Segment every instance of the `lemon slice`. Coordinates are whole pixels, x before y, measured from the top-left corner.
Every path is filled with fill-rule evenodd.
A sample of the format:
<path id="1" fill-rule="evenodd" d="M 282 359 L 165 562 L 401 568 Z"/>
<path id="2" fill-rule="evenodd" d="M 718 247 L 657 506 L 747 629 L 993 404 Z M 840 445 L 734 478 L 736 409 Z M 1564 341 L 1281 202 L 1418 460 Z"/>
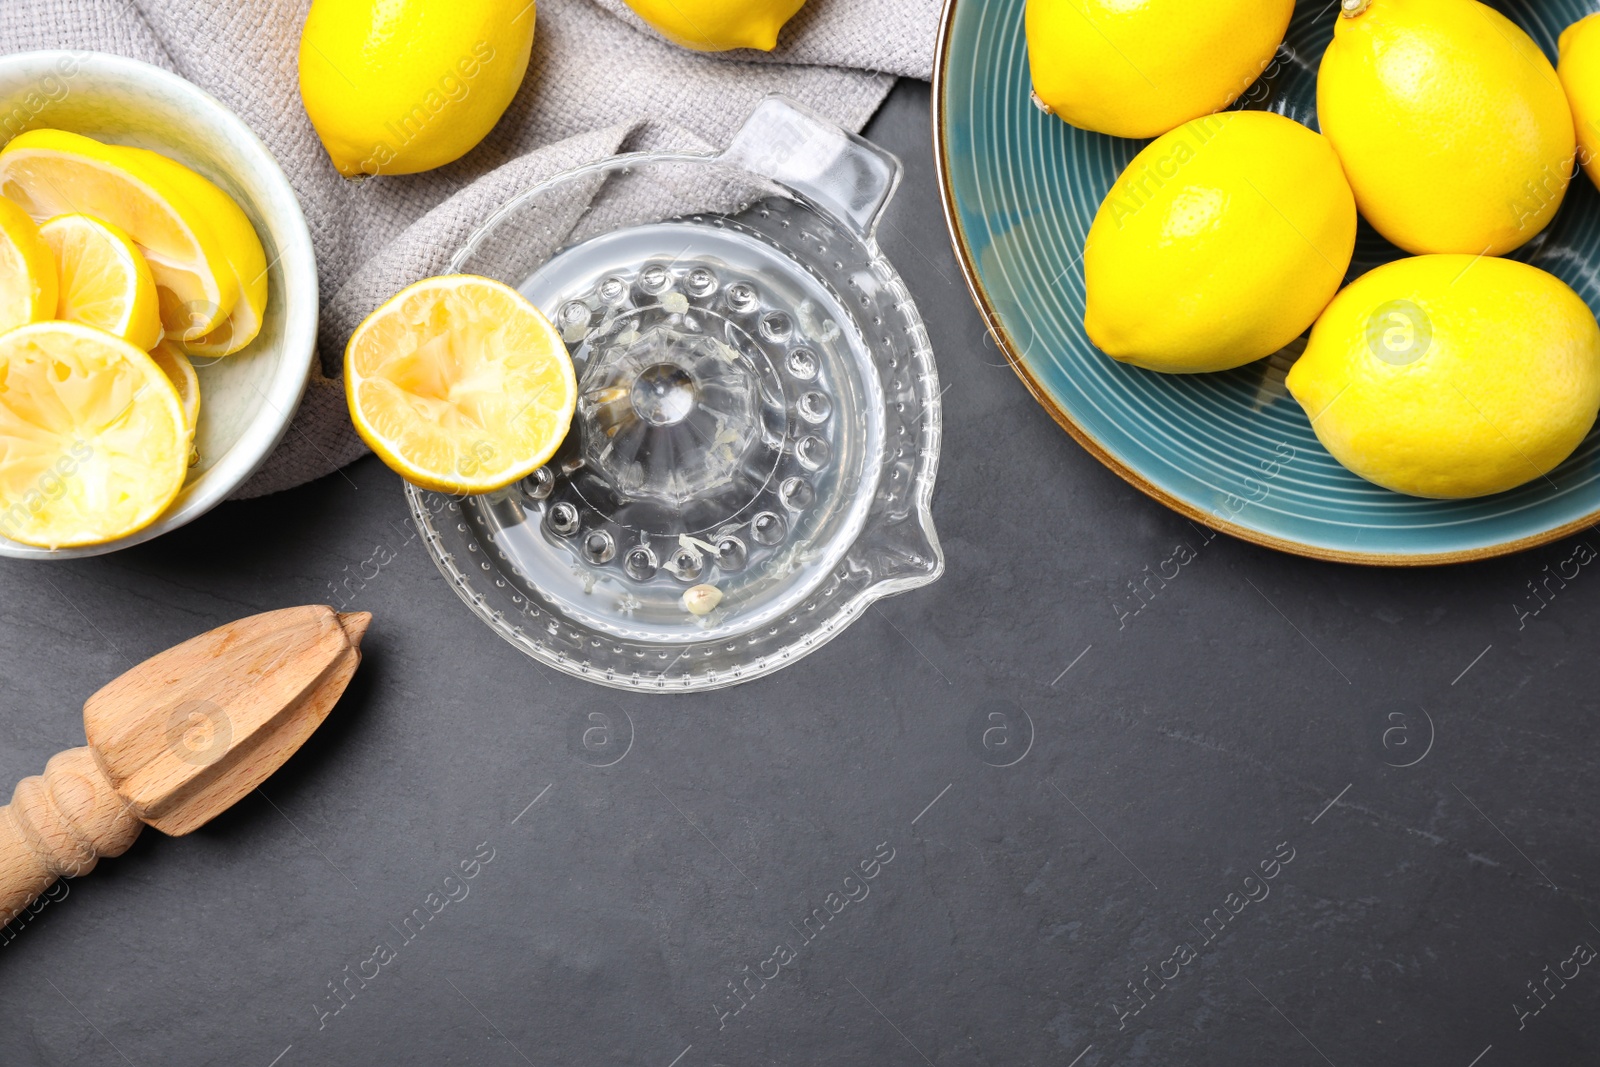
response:
<path id="1" fill-rule="evenodd" d="M 184 415 L 186 427 L 191 437 L 196 430 L 201 399 L 198 377 L 188 355 L 173 342 L 164 340 L 150 350 L 150 356 L 176 388 Z"/>
<path id="2" fill-rule="evenodd" d="M 55 316 L 58 294 L 57 272 L 50 250 L 41 240 L 38 227 L 25 211 L 10 200 L 0 198 L 0 332 L 33 322 L 47 320 Z"/>
<path id="3" fill-rule="evenodd" d="M 188 466 L 189 438 L 177 390 L 147 354 L 108 333 L 75 323 L 33 323 L 0 336 L 0 535 L 22 543 L 49 548 L 102 544 L 138 531 L 157 519 L 182 489 Z"/>
<path id="4" fill-rule="evenodd" d="M 409 481 L 424 488 L 455 494 L 482 493 L 501 488 L 531 474 L 551 458 L 566 436 L 576 407 L 577 386 L 572 362 L 557 330 L 537 308 L 502 283 L 470 275 L 429 278 L 402 291 L 369 316 L 353 334 L 345 354 L 347 400 L 358 432 L 385 463 Z"/>
<path id="5" fill-rule="evenodd" d="M 59 280 L 59 298 L 55 318 L 103 329 L 147 351 L 162 339 L 163 331 L 158 306 L 156 286 L 146 260 L 122 229 L 84 215 L 63 215 L 51 220 L 38 231 L 54 255 Z"/>
<path id="6" fill-rule="evenodd" d="M 239 283 L 240 297 L 230 316 L 204 336 L 184 338 L 183 346 L 190 354 L 217 357 L 234 354 L 251 343 L 261 331 L 268 295 L 268 265 L 263 245 L 251 221 L 236 201 L 214 183 L 182 164 L 152 151 L 125 147 L 120 151 L 164 178 L 201 212 L 218 238 L 224 256 Z"/>
<path id="7" fill-rule="evenodd" d="M 239 284 L 212 223 L 170 180 L 168 172 L 135 155 L 77 134 L 49 129 L 29 131 L 13 139 L 0 154 L 0 194 L 13 199 L 37 221 L 63 214 L 86 214 L 108 222 L 125 231 L 145 255 L 157 285 L 162 323 L 168 336 L 198 338 L 207 335 L 229 317 L 239 301 Z"/>

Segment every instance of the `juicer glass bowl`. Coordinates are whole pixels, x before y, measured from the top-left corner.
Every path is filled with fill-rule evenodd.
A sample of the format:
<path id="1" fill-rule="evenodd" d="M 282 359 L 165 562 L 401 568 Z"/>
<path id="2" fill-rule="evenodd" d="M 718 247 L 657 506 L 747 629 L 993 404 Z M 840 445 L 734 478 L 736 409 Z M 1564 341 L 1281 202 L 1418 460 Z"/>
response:
<path id="1" fill-rule="evenodd" d="M 447 497 L 408 486 L 410 506 L 435 560 L 461 598 L 500 635 L 542 663 L 601 684 L 633 690 L 703 690 L 747 681 L 793 662 L 839 633 L 876 599 L 930 583 L 944 564 L 929 512 L 942 432 L 936 367 L 921 316 L 873 234 L 900 176 L 895 158 L 778 96 L 763 101 L 726 150 L 716 155 L 632 154 L 575 169 L 523 192 L 493 215 L 452 261 L 454 271 L 496 278 L 520 290 L 560 328 L 578 371 L 579 400 L 571 434 L 554 460 L 507 490 L 476 497 Z"/>

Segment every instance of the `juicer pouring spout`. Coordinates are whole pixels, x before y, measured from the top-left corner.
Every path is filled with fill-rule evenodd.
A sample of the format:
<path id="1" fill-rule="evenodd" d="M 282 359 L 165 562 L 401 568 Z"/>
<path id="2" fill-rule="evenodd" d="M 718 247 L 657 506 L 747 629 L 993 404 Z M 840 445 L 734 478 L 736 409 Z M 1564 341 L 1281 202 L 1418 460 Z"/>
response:
<path id="1" fill-rule="evenodd" d="M 898 188 L 902 167 L 894 156 L 782 95 L 772 94 L 757 106 L 717 161 L 769 178 L 783 185 L 835 217 L 864 238 L 872 239 L 883 211 Z"/>

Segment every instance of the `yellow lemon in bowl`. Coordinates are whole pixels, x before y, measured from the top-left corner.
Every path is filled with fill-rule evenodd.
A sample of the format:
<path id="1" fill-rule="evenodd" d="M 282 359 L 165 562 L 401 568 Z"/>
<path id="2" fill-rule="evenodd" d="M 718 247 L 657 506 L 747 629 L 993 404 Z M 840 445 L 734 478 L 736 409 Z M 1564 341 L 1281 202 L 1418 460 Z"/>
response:
<path id="1" fill-rule="evenodd" d="M 41 236 L 37 225 L 27 212 L 10 200 L 0 196 L 0 333 L 33 322 L 54 318 L 58 301 L 58 275 L 53 255 Z"/>
<path id="2" fill-rule="evenodd" d="M 228 318 L 239 301 L 239 284 L 207 216 L 175 187 L 165 172 L 148 166 L 125 150 L 64 130 L 38 129 L 17 136 L 0 153 L 0 193 L 15 201 L 39 222 L 64 214 L 83 214 L 108 222 L 131 237 L 144 255 L 156 283 L 163 327 L 168 337 L 203 337 Z"/>
<path id="3" fill-rule="evenodd" d="M 478 144 L 495 126 L 520 87 L 528 67 L 535 33 L 536 11 L 534 0 L 313 0 L 303 31 L 299 55 L 299 81 L 304 107 L 337 170 L 348 179 L 380 174 L 410 174 L 434 169 L 458 159 Z"/>
<path id="4" fill-rule="evenodd" d="M 1381 266 L 1357 279 L 1334 299 L 1315 327 L 1306 350 L 1288 374 L 1287 387 L 1308 415 L 1317 437 L 1339 462 L 1363 478 L 1400 493 L 1429 498 L 1469 498 L 1500 492 L 1544 476 L 1575 450 L 1593 426 L 1600 408 L 1600 325 L 1582 298 L 1557 278 L 1528 264 L 1492 257 L 1444 254 L 1409 258 Z"/>
<path id="5" fill-rule="evenodd" d="M 1526 243 L 1550 222 L 1567 193 L 1576 147 L 1573 117 L 1557 73 L 1532 39 L 1510 19 L 1476 0 L 1345 0 L 1319 69 L 1317 99 L 1319 125 L 1341 158 L 1363 216 L 1388 240 L 1411 253 L 1504 254 Z"/>
<path id="6" fill-rule="evenodd" d="M 268 266 L 265 251 L 252 222 L 237 202 L 213 182 L 181 163 L 155 152 L 138 148 L 124 147 L 118 150 L 136 166 L 160 175 L 170 187 L 179 191 L 210 225 L 219 250 L 238 283 L 239 298 L 230 315 L 204 335 L 181 337 L 184 349 L 197 356 L 216 357 L 234 354 L 249 345 L 259 334 L 263 324 L 269 289 Z"/>
<path id="7" fill-rule="evenodd" d="M 146 260 L 126 233 L 113 225 L 85 215 L 63 215 L 49 221 L 40 230 L 40 236 L 51 249 L 57 265 L 59 295 L 55 318 L 96 327 L 123 339 L 148 352 L 163 338 L 155 281 Z"/>
<path id="8" fill-rule="evenodd" d="M 190 434 L 177 390 L 151 357 L 128 342 L 103 331 L 77 323 L 40 322 L 0 335 L 0 498 L 0 535 L 21 543 L 52 549 L 105 543 L 132 534 L 156 521 L 182 489 L 188 470 Z"/>
<path id="9" fill-rule="evenodd" d="M 746 48 L 769 51 L 776 47 L 779 31 L 802 7 L 806 0 L 625 0 L 631 9 L 661 34 L 680 46 L 698 51 L 715 52 Z"/>
<path id="10" fill-rule="evenodd" d="M 188 432 L 193 436 L 197 429 L 201 398 L 198 376 L 187 354 L 175 342 L 164 340 L 150 350 L 149 355 L 172 383 L 177 392 Z"/>
<path id="11" fill-rule="evenodd" d="M 1310 327 L 1339 288 L 1353 255 L 1357 215 L 1352 194 L 1327 139 L 1291 119 L 1270 112 L 1238 111 L 1199 118 L 1152 142 L 1133 160 L 1110 190 L 1087 235 L 1083 264 L 1086 292 L 1085 327 L 1090 340 L 1112 358 L 1151 370 L 1184 373 L 1230 369 L 1275 353 Z"/>
<path id="12" fill-rule="evenodd" d="M 1224 109 L 1242 95 L 1266 71 L 1287 30 L 1295 6 L 1291 0 L 1039 0 L 1027 0 L 1025 26 L 1035 97 L 1041 106 L 1077 127 L 1121 137 L 1140 138 L 1159 136 L 1192 119 Z"/>

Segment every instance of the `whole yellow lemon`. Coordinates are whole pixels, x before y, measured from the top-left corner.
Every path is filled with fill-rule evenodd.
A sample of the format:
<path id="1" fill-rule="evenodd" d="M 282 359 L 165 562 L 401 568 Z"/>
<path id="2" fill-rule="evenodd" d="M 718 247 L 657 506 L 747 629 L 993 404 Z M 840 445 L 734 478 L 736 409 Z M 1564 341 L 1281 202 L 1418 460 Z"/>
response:
<path id="1" fill-rule="evenodd" d="M 1192 119 L 1224 109 L 1246 91 L 1271 64 L 1274 53 L 1283 40 L 1295 6 L 1291 0 L 1028 0 L 1024 15 L 1035 96 L 1044 107 L 1074 126 L 1123 138 L 1157 137 Z"/>
<path id="2" fill-rule="evenodd" d="M 1569 26 L 1560 36 L 1558 73 L 1573 113 L 1579 149 L 1578 158 L 1591 180 L 1600 188 L 1600 14 L 1589 16 Z"/>
<path id="3" fill-rule="evenodd" d="M 1156 371 L 1195 372 L 1228 369 L 1271 355 L 1307 330 L 1338 290 L 1352 257 L 1356 232 L 1355 202 L 1331 147 L 1321 135 L 1290 119 L 1270 112 L 1240 111 L 1197 118 L 1151 143 L 1133 160 L 1110 190 L 1088 233 L 1085 247 L 1086 327 L 1089 338 L 1112 358 Z"/>
<path id="4" fill-rule="evenodd" d="M 1318 123 L 1339 154 L 1363 215 L 1387 239 L 1411 253 L 1503 254 L 1524 244 L 1549 224 L 1565 195 L 1576 150 L 1572 114 L 1553 67 L 1529 36 L 1502 14 L 1476 0 L 1347 0 L 1319 69 Z"/>
<path id="5" fill-rule="evenodd" d="M 1397 492 L 1428 498 L 1466 498 L 1501 492 L 1544 475 L 1569 456 L 1589 432 L 1600 409 L 1600 326 L 1584 301 L 1558 278 L 1527 264 L 1504 259 L 1453 254 L 1409 258 L 1381 266 L 1358 279 L 1336 297 L 1314 328 L 1307 349 L 1288 374 L 1287 387 L 1309 416 L 1318 438 L 1337 460 L 1359 476 Z"/>
<path id="6" fill-rule="evenodd" d="M 698 51 L 715 52 L 746 48 L 770 51 L 776 47 L 779 31 L 802 7 L 806 0 L 626 0 L 630 8 L 665 37 L 683 47 Z"/>
<path id="7" fill-rule="evenodd" d="M 313 0 L 304 28 L 299 55 L 300 88 L 306 110 L 336 168 L 345 176 L 418 173 L 451 163 L 476 146 L 496 124 L 521 85 L 528 66 L 535 30 L 535 4 L 529 0 Z"/>

